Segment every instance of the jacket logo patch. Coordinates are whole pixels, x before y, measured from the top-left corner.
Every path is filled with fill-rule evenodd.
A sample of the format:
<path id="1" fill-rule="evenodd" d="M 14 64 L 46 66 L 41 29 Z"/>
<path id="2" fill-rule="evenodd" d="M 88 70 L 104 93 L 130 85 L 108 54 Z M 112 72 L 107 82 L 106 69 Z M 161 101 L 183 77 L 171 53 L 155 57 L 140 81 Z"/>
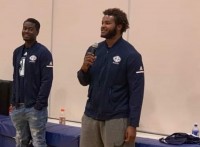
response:
<path id="1" fill-rule="evenodd" d="M 121 60 L 122 59 L 118 56 L 114 56 L 116 57 L 113 57 L 113 64 L 119 64 Z"/>
<path id="2" fill-rule="evenodd" d="M 49 65 L 45 66 L 48 67 L 53 67 L 53 63 L 54 62 L 50 61 Z"/>
<path id="3" fill-rule="evenodd" d="M 37 58 L 35 55 L 33 55 L 28 58 L 30 59 L 29 62 L 36 62 Z"/>
<path id="4" fill-rule="evenodd" d="M 137 72 L 136 70 L 136 73 L 144 73 L 144 69 L 141 65 L 140 68 Z"/>

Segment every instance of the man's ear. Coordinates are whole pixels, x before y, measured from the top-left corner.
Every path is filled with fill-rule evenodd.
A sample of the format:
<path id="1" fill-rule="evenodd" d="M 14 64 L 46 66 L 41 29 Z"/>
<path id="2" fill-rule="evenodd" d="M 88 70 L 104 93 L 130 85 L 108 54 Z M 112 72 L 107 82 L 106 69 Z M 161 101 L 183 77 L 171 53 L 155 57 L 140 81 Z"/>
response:
<path id="1" fill-rule="evenodd" d="M 120 24 L 118 25 L 117 26 L 117 30 L 121 32 L 122 28 L 122 25 Z"/>
<path id="2" fill-rule="evenodd" d="M 37 32 L 37 36 L 38 36 L 39 32 L 38 30 Z"/>

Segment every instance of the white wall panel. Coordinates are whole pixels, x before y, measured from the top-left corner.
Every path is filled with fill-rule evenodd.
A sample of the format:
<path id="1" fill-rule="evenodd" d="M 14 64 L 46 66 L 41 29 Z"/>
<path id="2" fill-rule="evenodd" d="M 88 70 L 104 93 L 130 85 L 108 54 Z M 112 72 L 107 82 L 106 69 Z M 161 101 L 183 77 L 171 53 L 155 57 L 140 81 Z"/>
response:
<path id="1" fill-rule="evenodd" d="M 83 59 L 86 51 L 89 46 L 94 43 L 102 40 L 100 37 L 100 31 L 101 23 L 103 15 L 103 11 L 108 8 L 118 7 L 128 13 L 128 0 L 94 0 L 74 0 L 55 0 L 54 2 L 53 29 L 53 43 L 54 65 L 54 81 L 51 98 L 50 107 L 50 116 L 54 118 L 58 118 L 60 110 L 63 106 L 66 110 L 66 119 L 73 121 L 81 121 L 81 119 L 84 109 L 87 98 L 87 91 L 88 87 L 84 87 L 79 84 L 77 77 L 77 72 L 80 68 L 83 62 Z M 126 34 L 124 37 L 126 38 Z"/>
<path id="2" fill-rule="evenodd" d="M 7 0 L 1 0 L 0 3 L 0 23 L 1 21 L 0 28 L 1 47 L 0 50 L 0 79 L 11 80 L 12 80 L 12 55 L 15 48 L 23 44 L 24 42 L 22 38 L 21 33 L 23 25 L 24 20 L 25 20 L 30 17 L 36 18 L 41 24 L 41 29 L 38 38 L 38 42 L 42 43 L 50 49 L 51 49 L 51 33 L 52 27 L 51 23 L 52 9 L 52 0 L 28 0 L 30 1 L 24 0 L 19 0 L 15 1 Z"/>
<path id="3" fill-rule="evenodd" d="M 200 83 L 200 40 L 199 42 L 200 34 L 200 20 L 198 19 L 200 16 L 200 0 L 195 0 L 135 0 L 131 3 L 130 16 L 130 23 L 132 27 L 129 32 L 130 34 L 129 41 L 134 43 L 135 47 L 140 51 L 143 57 L 146 79 L 144 103 L 142 113 L 140 130 L 157 133 L 170 134 L 174 132 L 190 132 L 194 122 L 200 123 L 199 107 L 200 105 L 200 89 L 199 91 Z"/>

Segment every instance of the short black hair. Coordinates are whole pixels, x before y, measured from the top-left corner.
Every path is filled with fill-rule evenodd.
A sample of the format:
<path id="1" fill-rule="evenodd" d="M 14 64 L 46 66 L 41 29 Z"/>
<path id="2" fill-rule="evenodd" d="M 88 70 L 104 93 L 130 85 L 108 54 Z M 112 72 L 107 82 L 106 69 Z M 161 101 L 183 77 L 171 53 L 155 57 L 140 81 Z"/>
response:
<path id="1" fill-rule="evenodd" d="M 110 8 L 104 11 L 103 12 L 104 15 L 114 16 L 115 20 L 115 23 L 118 25 L 122 25 L 122 28 L 121 33 L 126 32 L 126 31 L 129 27 L 129 24 L 126 13 L 121 10 L 118 8 Z"/>
<path id="2" fill-rule="evenodd" d="M 25 20 L 24 23 L 26 22 L 30 22 L 35 24 L 36 29 L 39 33 L 40 27 L 40 25 L 39 21 L 33 18 L 29 18 Z"/>

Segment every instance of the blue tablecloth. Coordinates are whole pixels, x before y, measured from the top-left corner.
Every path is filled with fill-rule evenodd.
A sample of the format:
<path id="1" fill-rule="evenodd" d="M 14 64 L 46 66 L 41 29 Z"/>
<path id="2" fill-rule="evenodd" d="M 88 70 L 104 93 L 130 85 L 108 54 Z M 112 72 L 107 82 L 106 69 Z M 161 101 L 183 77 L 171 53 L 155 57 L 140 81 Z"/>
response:
<path id="1" fill-rule="evenodd" d="M 46 128 L 46 139 L 48 146 L 53 147 L 79 147 L 80 129 L 80 127 L 76 127 L 64 125 L 53 123 L 48 122 Z M 15 139 L 14 139 L 16 132 L 14 127 L 12 123 L 10 118 L 7 116 L 0 115 L 0 147 L 15 147 Z"/>
<path id="2" fill-rule="evenodd" d="M 154 139 L 145 138 L 137 137 L 136 140 L 136 147 L 200 147 L 200 145 L 194 144 L 189 144 L 175 145 L 170 145 L 162 143 L 158 140 Z"/>
<path id="3" fill-rule="evenodd" d="M 15 147 L 15 141 L 14 137 L 16 132 L 15 133 L 15 129 L 9 117 L 8 116 L 0 115 L 0 146 L 3 147 Z"/>
<path id="4" fill-rule="evenodd" d="M 48 122 L 46 128 L 46 138 L 48 146 L 53 147 L 79 147 L 80 132 L 80 128 L 78 127 L 69 126 L 65 125 L 61 125 L 53 123 Z M 0 115 L 0 147 L 15 147 L 15 141 L 13 137 L 15 136 L 15 129 L 9 117 L 7 116 Z M 146 138 L 137 137 L 136 140 L 136 147 L 177 147 L 177 146 L 164 144 L 159 142 L 159 140 Z M 200 145 L 190 144 L 184 144 L 182 145 L 178 145 L 178 146 L 179 147 L 200 147 Z"/>
<path id="5" fill-rule="evenodd" d="M 50 126 L 47 126 L 46 138 L 47 140 L 48 145 L 59 147 L 78 147 L 79 145 L 80 128 L 79 127 L 75 127 L 64 125 L 54 125 Z M 48 125 L 52 124 L 54 123 L 48 123 Z"/>

